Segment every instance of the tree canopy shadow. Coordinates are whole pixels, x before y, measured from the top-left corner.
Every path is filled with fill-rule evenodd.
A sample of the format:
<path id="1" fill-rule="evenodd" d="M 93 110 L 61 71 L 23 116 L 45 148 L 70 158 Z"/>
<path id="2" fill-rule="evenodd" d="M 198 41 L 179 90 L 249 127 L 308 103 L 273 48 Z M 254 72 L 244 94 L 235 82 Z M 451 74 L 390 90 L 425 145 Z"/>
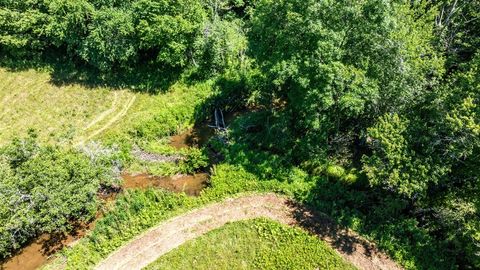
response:
<path id="1" fill-rule="evenodd" d="M 197 106 L 194 111 L 195 127 L 215 126 L 219 124 L 222 126 L 217 133 L 215 145 L 217 149 L 211 149 L 214 155 L 224 157 L 225 161 L 233 164 L 240 165 L 248 172 L 256 176 L 260 180 L 268 180 L 276 178 L 282 181 L 287 178 L 289 172 L 293 165 L 289 157 L 280 155 L 280 149 L 275 145 L 270 143 L 268 134 L 273 135 L 270 131 L 268 125 L 264 120 L 265 113 L 262 109 L 246 106 L 249 95 L 249 86 L 246 78 L 242 76 L 236 76 L 232 77 L 222 76 L 216 80 L 214 93 Z M 195 128 L 193 131 L 202 129 Z M 275 177 L 279 175 L 284 175 L 281 177 Z"/>
<path id="2" fill-rule="evenodd" d="M 34 57 L 18 59 L 3 55 L 0 59 L 0 67 L 12 72 L 23 71 L 32 69 L 39 70 L 47 70 L 51 76 L 51 83 L 56 86 L 79 85 L 89 88 L 105 87 L 113 89 L 128 89 L 135 92 L 140 92 L 152 94 L 167 92 L 171 85 L 180 79 L 183 70 L 180 68 L 174 68 L 163 66 L 143 63 L 139 62 L 134 64 L 130 67 L 124 68 L 114 68 L 111 70 L 103 71 L 76 60 L 67 56 L 61 56 L 55 53 L 47 53 Z"/>
<path id="3" fill-rule="evenodd" d="M 320 212 L 311 206 L 300 204 L 294 201 L 289 201 L 289 205 L 293 210 L 293 216 L 297 224 L 304 229 L 324 240 L 328 241 L 332 247 L 346 254 L 351 254 L 355 252 L 359 252 L 367 257 L 371 258 L 373 254 L 379 252 L 377 248 L 371 243 L 357 235 L 351 232 L 345 227 L 340 225 L 335 221 L 324 213 Z"/>

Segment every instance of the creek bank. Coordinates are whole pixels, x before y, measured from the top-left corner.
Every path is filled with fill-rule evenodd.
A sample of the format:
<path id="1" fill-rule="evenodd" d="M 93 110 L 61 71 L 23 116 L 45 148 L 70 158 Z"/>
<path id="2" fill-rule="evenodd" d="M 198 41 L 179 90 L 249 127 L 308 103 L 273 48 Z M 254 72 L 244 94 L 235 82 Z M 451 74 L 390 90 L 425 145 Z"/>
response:
<path id="1" fill-rule="evenodd" d="M 34 240 L 28 245 L 16 253 L 16 255 L 3 262 L 0 266 L 0 269 L 5 270 L 32 270 L 37 269 L 43 265 L 57 252 L 64 248 L 72 245 L 87 234 L 87 232 L 93 229 L 97 220 L 101 217 L 101 214 L 97 214 L 97 217 L 92 222 L 85 224 L 86 223 L 75 224 L 73 229 L 69 234 L 62 233 L 44 234 Z"/>
<path id="2" fill-rule="evenodd" d="M 191 175 L 178 175 L 163 177 L 155 176 L 147 174 L 126 174 L 122 175 L 123 181 L 123 185 L 124 189 L 130 189 L 139 188 L 143 189 L 150 188 L 161 188 L 170 191 L 178 193 L 184 192 L 188 195 L 193 196 L 198 196 L 203 189 L 208 185 L 209 175 L 206 173 L 198 173 Z"/>
<path id="3" fill-rule="evenodd" d="M 29 244 L 17 252 L 16 255 L 0 263 L 0 270 L 33 270 L 37 269 L 49 261 L 52 256 L 63 248 L 69 246 L 73 245 L 90 231 L 94 229 L 96 221 L 102 216 L 99 212 L 93 221 L 87 224 L 79 224 L 75 226 L 71 233 L 45 234 L 38 237 Z M 123 186 L 100 190 L 98 196 L 105 205 L 114 201 L 117 195 L 126 190 L 133 189 L 161 188 L 169 191 L 178 193 L 183 192 L 190 196 L 199 196 L 201 191 L 208 186 L 209 174 L 205 172 L 201 172 L 191 175 L 155 176 L 143 173 L 141 174 L 133 174 L 123 173 L 121 176 L 123 180 Z M 206 146 L 211 137 L 216 134 L 215 128 L 203 123 L 180 134 L 171 137 L 170 145 L 178 150 L 189 147 L 199 147 Z M 137 147 L 132 152 L 135 157 L 143 161 L 156 162 L 177 162 L 184 158 L 180 155 L 163 155 L 145 152 Z M 225 114 L 225 120 L 221 121 L 229 123 L 238 115 L 237 113 Z M 219 159 L 215 153 L 210 153 L 211 164 L 216 163 Z"/>
<path id="4" fill-rule="evenodd" d="M 53 254 L 65 247 L 73 245 L 90 231 L 94 229 L 96 220 L 102 216 L 99 213 L 96 218 L 91 222 L 77 227 L 70 233 L 48 234 L 44 234 L 31 241 L 28 245 L 21 249 L 12 257 L 0 263 L 0 270 L 34 270 L 39 268 L 50 260 Z M 192 175 L 179 175 L 164 177 L 154 176 L 147 174 L 132 174 L 122 173 L 123 184 L 121 187 L 111 188 L 107 190 L 101 189 L 98 196 L 104 204 L 115 200 L 116 196 L 125 190 L 138 188 L 142 189 L 151 188 L 160 188 L 177 193 L 184 192 L 188 195 L 193 196 L 198 196 L 201 190 L 206 187 L 210 176 L 206 173 L 199 173 Z M 198 143 L 206 143 L 210 137 L 205 137 L 201 140 L 196 137 L 197 131 L 190 130 L 172 138 L 171 145 L 178 149 L 195 145 Z M 134 149 L 134 155 L 140 155 L 149 161 L 164 162 L 173 162 L 184 157 L 176 156 L 165 156 L 144 152 L 138 149 Z M 205 130 L 200 133 L 207 135 Z"/>

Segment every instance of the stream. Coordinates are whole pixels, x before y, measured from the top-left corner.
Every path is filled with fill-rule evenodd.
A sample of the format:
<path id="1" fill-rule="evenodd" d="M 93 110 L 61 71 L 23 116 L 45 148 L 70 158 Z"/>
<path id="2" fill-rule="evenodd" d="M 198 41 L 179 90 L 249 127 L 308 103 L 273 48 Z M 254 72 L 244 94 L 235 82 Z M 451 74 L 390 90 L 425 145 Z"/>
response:
<path id="1" fill-rule="evenodd" d="M 54 253 L 60 250 L 64 247 L 73 245 L 77 241 L 83 237 L 86 233 L 94 228 L 96 220 L 101 217 L 98 215 L 92 223 L 80 225 L 69 235 L 62 234 L 56 235 L 43 234 L 19 251 L 16 255 L 1 263 L 0 270 L 32 270 L 37 269 L 46 263 Z M 160 188 L 179 193 L 184 191 L 187 195 L 194 196 L 198 196 L 207 185 L 209 178 L 208 173 L 199 173 L 192 175 L 179 175 L 163 177 L 146 174 L 134 174 L 122 173 L 123 185 L 123 189 L 133 189 Z M 189 147 L 204 145 L 214 133 L 214 130 L 206 125 L 201 125 L 171 138 L 170 145 L 178 149 Z M 116 194 L 111 195 L 113 196 L 100 197 L 104 200 L 113 200 Z"/>

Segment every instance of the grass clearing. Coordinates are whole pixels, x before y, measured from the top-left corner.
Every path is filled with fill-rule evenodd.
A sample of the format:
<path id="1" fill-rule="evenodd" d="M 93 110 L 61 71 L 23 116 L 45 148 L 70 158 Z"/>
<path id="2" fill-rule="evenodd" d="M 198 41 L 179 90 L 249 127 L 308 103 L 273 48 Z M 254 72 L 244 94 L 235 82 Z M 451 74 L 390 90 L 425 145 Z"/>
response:
<path id="1" fill-rule="evenodd" d="M 275 269 L 356 269 L 346 262 L 332 249 L 319 239 L 298 228 L 291 228 L 276 222 L 266 219 L 256 219 L 231 223 L 188 242 L 163 256 L 146 268 L 146 270 L 173 269 Z"/>
<path id="2" fill-rule="evenodd" d="M 36 130 L 41 142 L 67 142 L 71 140 L 75 141 L 81 138 L 89 138 L 121 112 L 135 94 L 127 90 L 115 90 L 104 88 L 89 88 L 79 85 L 73 85 L 57 86 L 51 83 L 51 78 L 48 72 L 31 70 L 18 72 L 11 72 L 0 68 L 0 145 L 6 143 L 16 136 L 25 136 L 30 127 Z"/>
<path id="3" fill-rule="evenodd" d="M 127 137 L 129 138 L 134 137 L 141 141 L 150 143 L 185 130 L 193 126 L 195 122 L 195 110 L 213 92 L 213 81 L 206 82 L 190 85 L 180 82 L 174 83 L 165 93 L 151 94 L 143 93 L 137 95 L 136 101 L 122 120 L 117 122 L 108 129 L 101 138 L 108 140 L 116 140 Z M 163 140 L 162 146 L 168 144 L 168 140 Z M 124 133 L 129 131 L 129 135 Z"/>

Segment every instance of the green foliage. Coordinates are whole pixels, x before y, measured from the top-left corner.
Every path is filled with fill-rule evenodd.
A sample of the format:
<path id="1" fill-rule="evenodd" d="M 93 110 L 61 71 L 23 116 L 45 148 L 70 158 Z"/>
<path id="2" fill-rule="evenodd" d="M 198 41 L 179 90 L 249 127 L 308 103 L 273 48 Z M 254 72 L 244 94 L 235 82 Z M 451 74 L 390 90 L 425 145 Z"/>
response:
<path id="1" fill-rule="evenodd" d="M 179 160 L 175 162 L 166 162 L 162 161 L 158 162 L 146 161 L 134 161 L 130 163 L 127 169 L 130 173 L 147 173 L 158 176 L 171 176 L 177 174 L 193 174 L 205 170 L 209 165 L 209 158 L 204 149 L 190 147 L 180 150 L 182 151 L 176 151 L 169 153 L 172 155 L 178 156 Z"/>
<path id="2" fill-rule="evenodd" d="M 216 19 L 218 20 L 206 22 L 203 27 L 202 35 L 198 36 L 195 42 L 196 62 L 200 67 L 200 72 L 207 74 L 214 73 L 221 73 L 229 69 L 240 68 L 246 60 L 245 52 L 247 47 L 247 41 L 244 33 L 243 22 L 237 19 L 229 21 Z"/>
<path id="3" fill-rule="evenodd" d="M 48 146 L 44 147 L 36 144 L 34 135 L 23 140 L 17 139 L 10 145 L 0 149 L 0 198 L 3 203 L 0 207 L 0 255 L 4 258 L 33 238 L 44 233 L 68 232 L 76 222 L 86 222 L 95 217 L 98 205 L 97 193 L 101 186 L 108 186 L 115 183 L 115 172 L 111 169 L 115 153 L 109 150 L 98 150 L 91 149 L 83 154 L 74 150 L 64 150 L 60 148 Z"/>
<path id="4" fill-rule="evenodd" d="M 86 268 L 141 231 L 176 213 L 241 192 L 262 191 L 280 192 L 311 203 L 343 223 L 372 238 L 408 269 L 480 268 L 479 208 L 480 95 L 479 8 L 477 1 L 309 0 L 262 0 L 258 1 L 224 0 L 205 1 L 143 0 L 33 0 L 25 1 L 3 0 L 0 4 L 0 53 L 18 68 L 25 60 L 68 59 L 93 71 L 86 73 L 60 69 L 56 74 L 65 75 L 67 82 L 76 77 L 112 82 L 123 87 L 122 72 L 129 72 L 140 81 L 135 87 L 152 90 L 162 80 L 173 86 L 166 95 L 142 96 L 125 118 L 101 138 L 110 145 L 120 144 L 122 160 L 134 161 L 130 152 L 133 145 L 144 146 L 154 152 L 177 153 L 158 145 L 168 143 L 165 138 L 210 118 L 214 108 L 232 112 L 247 108 L 252 111 L 236 121 L 218 138 L 210 140 L 209 148 L 225 160 L 212 168 L 211 186 L 197 199 L 151 191 L 127 193 L 92 236 L 68 252 L 70 268 Z M 74 150 L 38 146 L 30 139 L 16 141 L 0 152 L 1 197 L 0 216 L 0 249 L 2 253 L 40 233 L 68 229 L 70 220 L 88 220 L 96 209 L 95 194 L 100 184 L 109 185 L 111 157 L 97 158 L 103 147 L 92 145 L 81 154 Z M 188 149 L 182 154 L 188 158 L 178 165 L 134 163 L 130 166 L 161 174 L 192 172 L 208 166 L 203 150 Z M 81 124 L 71 123 L 63 128 L 61 137 L 70 138 Z M 69 105 L 66 114 L 91 111 Z M 188 68 L 180 84 L 170 81 Z M 0 116 L 5 123 L 7 117 L 13 109 Z M 207 82 L 193 82 L 213 75 Z M 276 261 L 280 266 L 291 265 L 284 261 Z M 44 89 L 43 84 L 28 88 Z M 299 164 L 314 176 L 298 168 Z M 149 142 L 162 140 L 157 146 Z"/>
<path id="5" fill-rule="evenodd" d="M 436 8 L 438 11 L 435 21 L 435 29 L 438 42 L 436 43 L 440 50 L 444 52 L 447 57 L 447 68 L 452 69 L 456 69 L 460 63 L 469 61 L 475 54 L 480 44 L 480 5 L 474 1 L 467 1 L 442 0 L 438 1 L 432 1 L 432 8 Z"/>
<path id="6" fill-rule="evenodd" d="M 185 195 L 174 194 L 160 190 L 155 190 L 151 189 L 146 191 L 136 190 L 127 192 L 122 196 L 116 200 L 114 208 L 98 221 L 93 232 L 82 240 L 72 248 L 63 250 L 63 254 L 68 257 L 67 265 L 66 269 L 90 269 L 103 258 L 126 242 L 130 240 L 140 233 L 157 224 L 161 221 L 180 213 L 182 210 L 191 208 L 198 204 L 195 200 Z"/>
<path id="7" fill-rule="evenodd" d="M 129 191 L 119 197 L 115 203 L 115 207 L 105 215 L 102 219 L 98 221 L 93 232 L 73 247 L 62 251 L 63 255 L 67 257 L 67 269 L 89 269 L 110 253 L 140 233 L 164 220 L 197 207 L 246 192 L 267 192 L 274 191 L 294 196 L 300 200 L 306 197 L 306 193 L 313 187 L 314 182 L 306 181 L 307 174 L 294 169 L 289 175 L 291 180 L 287 182 L 275 180 L 267 180 L 259 179 L 256 175 L 245 170 L 242 166 L 226 164 L 222 164 L 213 167 L 209 188 L 203 190 L 200 197 L 188 197 L 182 194 L 175 194 L 156 189 Z"/>
<path id="8" fill-rule="evenodd" d="M 358 176 L 355 172 L 351 172 L 347 174 L 346 174 L 343 178 L 342 180 L 347 184 L 351 185 L 357 183 L 359 177 Z"/>
<path id="9" fill-rule="evenodd" d="M 189 57 L 192 53 L 192 45 L 195 38 L 205 17 L 205 12 L 202 7 L 201 2 L 197 0 L 192 1 L 182 0 L 164 0 L 160 1 L 144 0 L 138 0 L 133 6 L 133 10 L 136 15 L 136 30 L 138 34 L 139 47 L 143 50 L 153 52 L 152 56 L 157 62 L 175 67 L 182 67 L 188 65 Z"/>
<path id="10" fill-rule="evenodd" d="M 192 88 L 180 83 L 173 86 L 171 90 L 174 93 L 170 95 L 153 97 L 143 104 L 147 114 L 133 115 L 131 120 L 133 127 L 130 133 L 136 138 L 150 140 L 176 134 L 192 126 L 195 120 L 195 111 L 201 104 L 212 92 L 212 81 L 207 81 L 195 85 Z"/>
<path id="11" fill-rule="evenodd" d="M 429 163 L 421 160 L 417 158 L 415 152 L 409 148 L 408 141 L 404 138 L 408 122 L 401 119 L 397 114 L 384 116 L 375 127 L 369 129 L 369 134 L 372 138 L 372 144 L 373 152 L 371 156 L 364 159 L 364 169 L 370 181 L 371 185 L 380 186 L 394 190 L 400 194 L 409 196 L 413 196 L 413 194 L 425 192 L 430 181 L 434 182 L 438 180 L 433 173 Z"/>
<path id="12" fill-rule="evenodd" d="M 2 3 L 0 6 L 0 41 L 1 49 L 4 53 L 8 53 L 17 56 L 24 56 L 28 54 L 30 50 L 37 50 L 42 48 L 46 45 L 43 36 L 43 26 L 47 20 L 47 16 L 38 10 L 30 9 L 25 5 L 11 3 L 12 7 L 10 9 L 9 6 Z"/>
<path id="13" fill-rule="evenodd" d="M 150 265 L 145 269 L 164 269 L 168 268 L 179 269 L 318 269 L 355 269 L 354 267 L 344 262 L 342 258 L 322 241 L 297 228 L 290 228 L 275 222 L 264 219 L 253 220 L 230 223 L 218 229 L 212 231 L 194 240 L 187 242 L 177 249 L 166 254 Z"/>
<path id="14" fill-rule="evenodd" d="M 99 1 L 91 0 L 71 1 L 49 0 L 45 1 L 29 1 L 29 4 L 19 4 L 14 1 L 3 1 L 0 5 L 0 42 L 2 51 L 18 59 L 24 59 L 31 55 L 39 56 L 44 51 L 53 51 L 61 52 L 65 50 L 71 55 L 103 71 L 110 71 L 115 68 L 131 68 L 133 63 L 139 58 L 149 64 L 160 65 L 167 67 L 186 67 L 190 62 L 194 53 L 193 44 L 206 18 L 206 12 L 203 7 L 201 1 L 142 0 L 128 1 Z"/>
<path id="15" fill-rule="evenodd" d="M 401 117 L 395 114 L 382 117 L 375 126 L 369 129 L 371 154 L 363 159 L 364 169 L 371 184 L 388 190 L 396 195 L 405 196 L 415 202 L 413 206 L 419 220 L 429 220 L 422 228 L 432 234 L 442 233 L 442 239 L 454 246 L 460 265 L 478 265 L 478 245 L 476 223 L 478 216 L 477 186 L 479 182 L 478 169 L 478 152 L 480 148 L 480 125 L 478 105 L 479 96 L 478 55 L 462 67 L 462 71 L 454 74 L 446 85 L 439 87 L 430 105 L 414 107 L 414 112 Z M 458 210 L 454 215 L 451 211 L 454 204 Z M 468 256 L 460 255 L 466 251 Z"/>
<path id="16" fill-rule="evenodd" d="M 183 173 L 191 174 L 202 169 L 205 169 L 209 164 L 209 160 L 208 156 L 204 150 L 196 148 L 189 148 L 183 151 L 183 153 L 184 159 L 180 161 L 179 165 Z"/>
<path id="17" fill-rule="evenodd" d="M 69 53 L 73 55 L 79 50 L 82 45 L 82 39 L 88 31 L 88 24 L 89 18 L 94 11 L 94 6 L 86 0 L 50 0 L 47 7 L 50 18 L 48 23 L 45 27 L 46 36 L 50 39 L 52 44 L 57 47 L 66 46 Z"/>
<path id="18" fill-rule="evenodd" d="M 249 33 L 251 54 L 259 62 L 268 84 L 261 90 L 267 107 L 277 111 L 285 111 L 282 117 L 289 128 L 293 129 L 292 140 L 298 148 L 297 155 L 310 158 L 322 151 L 315 149 L 319 145 L 330 143 L 332 148 L 341 146 L 344 142 L 333 143 L 336 136 L 351 130 L 361 130 L 371 124 L 371 120 L 386 112 L 402 110 L 411 103 L 421 99 L 426 92 L 422 87 L 436 82 L 430 76 L 438 76 L 442 71 L 442 62 L 436 55 L 430 43 L 433 38 L 432 16 L 424 16 L 418 20 L 407 5 L 398 4 L 391 1 L 366 1 L 351 3 L 347 1 L 267 1 L 260 1 L 254 12 Z M 286 106 L 274 106 L 283 102 Z"/>
<path id="19" fill-rule="evenodd" d="M 345 169 L 342 167 L 338 165 L 331 165 L 326 168 L 326 176 L 334 178 L 339 179 L 345 176 Z"/>
<path id="20" fill-rule="evenodd" d="M 309 202 L 316 208 L 339 222 L 372 240 L 382 249 L 388 252 L 392 258 L 408 269 L 456 269 L 455 262 L 455 257 L 448 248 L 448 244 L 442 239 L 436 239 L 427 229 L 422 227 L 416 219 L 409 216 L 404 210 L 408 202 L 402 199 L 396 198 L 387 192 L 367 189 L 360 189 L 354 185 L 345 185 L 341 182 L 332 182 L 325 179 L 319 179 L 316 186 L 312 191 L 309 197 Z"/>
<path id="21" fill-rule="evenodd" d="M 83 41 L 79 54 L 85 61 L 95 66 L 101 70 L 108 70 L 117 65 L 124 67 L 131 65 L 134 60 L 137 53 L 137 46 L 135 43 L 135 29 L 132 12 L 113 8 L 107 8 L 95 11 L 92 15 L 91 22 L 89 25 L 89 34 Z"/>

